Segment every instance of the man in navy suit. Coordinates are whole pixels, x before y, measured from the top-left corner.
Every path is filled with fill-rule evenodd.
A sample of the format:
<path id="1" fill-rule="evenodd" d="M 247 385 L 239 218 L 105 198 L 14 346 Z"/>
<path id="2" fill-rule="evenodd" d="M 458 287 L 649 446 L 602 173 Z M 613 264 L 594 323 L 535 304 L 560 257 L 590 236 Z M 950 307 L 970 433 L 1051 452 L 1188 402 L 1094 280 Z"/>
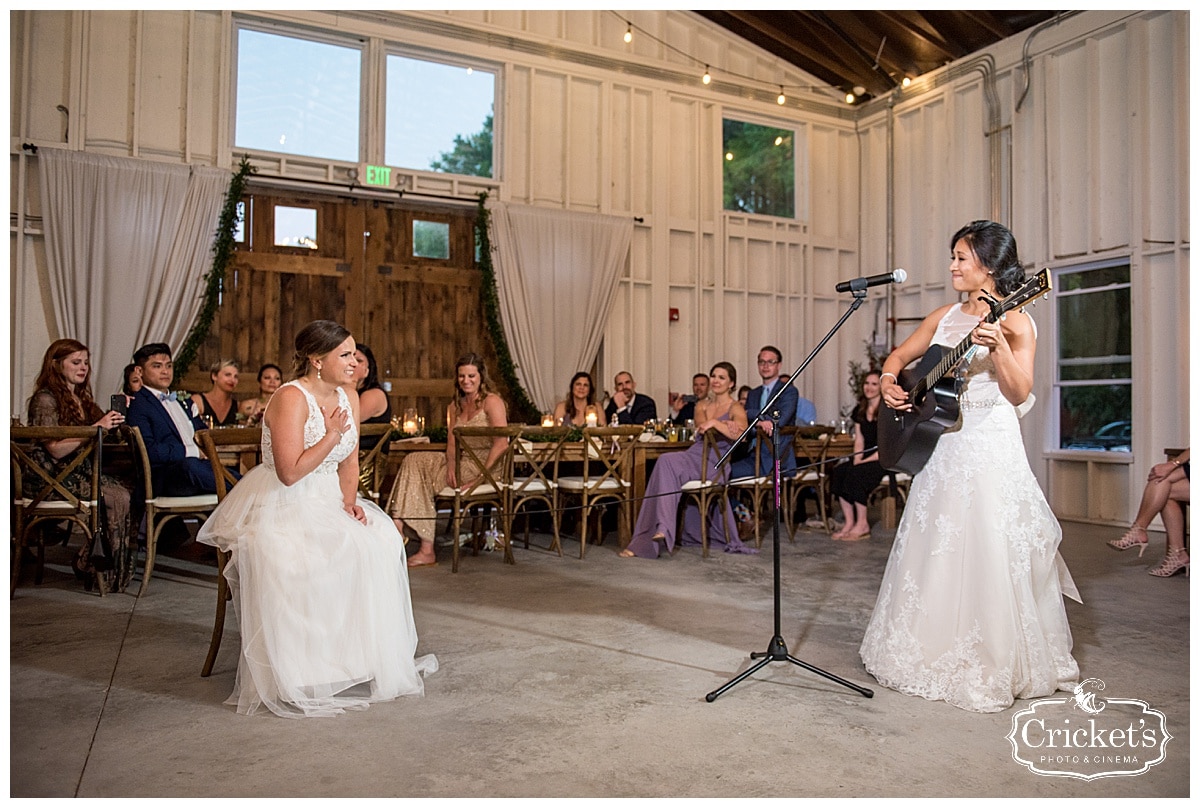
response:
<path id="1" fill-rule="evenodd" d="M 656 404 L 650 397 L 636 393 L 634 380 L 629 372 L 621 371 L 614 378 L 615 393 L 610 399 L 605 409 L 606 423 L 610 424 L 615 413 L 620 425 L 644 424 L 647 420 L 655 420 L 657 416 Z"/>
<path id="2" fill-rule="evenodd" d="M 195 431 L 207 428 L 195 413 L 190 396 L 169 391 L 173 376 L 173 364 L 170 346 L 164 343 L 152 343 L 139 348 L 133 356 L 134 364 L 142 369 L 143 386 L 135 395 L 128 408 L 127 425 L 140 428 L 151 466 L 152 483 L 155 496 L 188 496 L 216 492 L 216 485 L 211 465 L 201 454 L 194 440 Z"/>
<path id="3" fill-rule="evenodd" d="M 762 406 L 774 395 L 781 381 L 780 376 L 782 357 L 779 348 L 768 345 L 759 350 L 757 366 L 763 384 L 750 391 L 746 404 L 747 418 L 751 423 L 760 414 Z M 754 469 L 753 443 L 749 455 L 733 463 L 731 471 L 733 479 L 758 476 L 772 475 L 773 463 L 771 451 L 773 423 L 769 419 L 758 422 L 755 441 L 762 441 L 762 446 L 759 470 Z M 778 425 L 782 427 L 796 424 L 799 399 L 798 391 L 789 384 L 773 406 L 779 413 Z M 792 438 L 788 437 L 780 441 L 780 475 L 786 475 L 795 469 L 796 461 L 792 445 Z M 805 399 L 806 405 L 803 424 L 815 418 L 815 408 Z"/>

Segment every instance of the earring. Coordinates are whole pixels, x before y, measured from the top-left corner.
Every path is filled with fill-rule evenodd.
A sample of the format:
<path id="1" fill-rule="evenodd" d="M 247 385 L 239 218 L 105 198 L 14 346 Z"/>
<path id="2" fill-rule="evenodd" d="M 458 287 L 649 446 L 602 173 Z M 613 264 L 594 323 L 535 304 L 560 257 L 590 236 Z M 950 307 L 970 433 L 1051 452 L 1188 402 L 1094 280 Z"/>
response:
<path id="1" fill-rule="evenodd" d="M 321 367 L 320 365 L 316 365 L 317 373 L 317 379 L 321 381 Z"/>

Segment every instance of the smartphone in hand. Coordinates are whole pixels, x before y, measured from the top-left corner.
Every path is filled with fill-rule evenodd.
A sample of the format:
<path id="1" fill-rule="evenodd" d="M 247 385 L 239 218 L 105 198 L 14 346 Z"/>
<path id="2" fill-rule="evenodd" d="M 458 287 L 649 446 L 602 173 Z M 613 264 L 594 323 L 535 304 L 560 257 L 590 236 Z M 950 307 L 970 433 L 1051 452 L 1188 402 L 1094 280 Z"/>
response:
<path id="1" fill-rule="evenodd" d="M 127 404 L 125 394 L 113 394 L 110 398 L 110 410 L 117 411 L 123 416 L 127 416 Z"/>

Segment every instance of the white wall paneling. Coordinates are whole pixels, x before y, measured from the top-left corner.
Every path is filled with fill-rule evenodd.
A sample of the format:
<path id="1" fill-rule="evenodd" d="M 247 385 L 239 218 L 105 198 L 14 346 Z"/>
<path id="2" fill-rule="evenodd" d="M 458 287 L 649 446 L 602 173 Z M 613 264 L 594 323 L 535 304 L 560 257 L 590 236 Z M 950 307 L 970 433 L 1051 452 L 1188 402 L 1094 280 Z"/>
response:
<path id="1" fill-rule="evenodd" d="M 1090 11 L 1074 15 L 1029 40 L 1030 72 L 1021 66 L 1025 35 L 999 43 L 981 57 L 922 76 L 914 88 L 851 110 L 830 94 L 802 93 L 782 108 L 775 103 L 776 87 L 814 84 L 813 79 L 687 11 L 643 10 L 622 13 L 647 33 L 626 46 L 622 16 L 605 10 L 261 11 L 254 19 L 363 39 L 369 60 L 395 45 L 414 52 L 458 54 L 495 65 L 500 77 L 496 111 L 497 179 L 456 178 L 410 170 L 396 172 L 406 188 L 470 198 L 481 189 L 518 203 L 641 218 L 598 364 L 605 390 L 616 370 L 629 369 L 664 411 L 668 388 L 688 390 L 692 373 L 725 359 L 737 365 L 740 382 L 755 383 L 754 356 L 762 343 L 778 344 L 792 370 L 841 315 L 850 300 L 833 292 L 836 281 L 904 266 L 910 279 L 902 288 L 877 290 L 812 365 L 798 384 L 826 422 L 849 404 L 847 362 L 864 357 L 864 342 L 895 318 L 896 339 L 903 339 L 928 311 L 955 298 L 946 278 L 947 240 L 956 227 L 973 218 L 1009 215 L 1025 261 L 1034 268 L 1125 256 L 1134 268 L 1135 448 L 1125 463 L 1075 459 L 1047 451 L 1042 404 L 1023 424 L 1033 464 L 1060 515 L 1126 523 L 1148 468 L 1168 445 L 1187 445 L 1189 208 L 1189 14 L 1185 11 Z M 10 258 L 12 407 L 22 410 L 41 352 L 52 337 L 34 157 L 20 147 L 25 142 L 145 159 L 233 167 L 231 61 L 234 11 L 18 11 L 10 14 Z M 726 114 L 796 130 L 797 216 L 789 220 L 722 212 L 721 121 Z M 347 166 L 266 153 L 253 156 L 262 173 L 330 182 L 346 176 Z M 1051 343 L 1043 333 L 1036 393 L 1049 406 Z M 697 66 L 684 53 L 713 66 L 714 86 L 702 86 Z M 989 132 L 989 116 L 998 110 L 1001 127 Z M 680 321 L 667 322 L 670 307 L 680 309 Z"/>

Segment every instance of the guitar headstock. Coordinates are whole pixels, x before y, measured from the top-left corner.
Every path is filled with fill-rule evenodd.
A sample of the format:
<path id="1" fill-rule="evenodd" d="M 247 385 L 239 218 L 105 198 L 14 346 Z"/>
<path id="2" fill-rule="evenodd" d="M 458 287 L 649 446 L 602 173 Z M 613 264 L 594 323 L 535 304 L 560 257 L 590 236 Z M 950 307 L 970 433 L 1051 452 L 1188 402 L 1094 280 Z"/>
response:
<path id="1" fill-rule="evenodd" d="M 1007 312 L 1021 307 L 1030 301 L 1040 296 L 1047 296 L 1052 289 L 1052 284 L 1049 270 L 1044 268 L 1036 275 L 1028 280 L 1014 292 L 1002 300 L 998 301 L 994 298 L 985 297 L 981 298 L 987 302 L 992 310 L 990 320 L 994 322 L 999 319 Z"/>

